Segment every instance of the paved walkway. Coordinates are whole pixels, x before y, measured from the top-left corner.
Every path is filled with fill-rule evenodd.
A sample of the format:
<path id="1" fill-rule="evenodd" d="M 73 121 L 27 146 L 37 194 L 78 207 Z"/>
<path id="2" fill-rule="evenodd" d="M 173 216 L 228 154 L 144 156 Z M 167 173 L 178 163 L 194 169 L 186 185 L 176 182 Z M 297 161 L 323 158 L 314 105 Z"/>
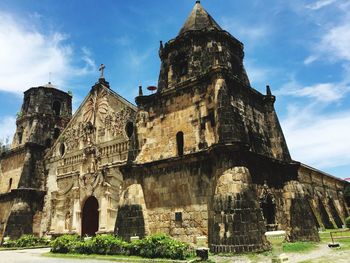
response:
<path id="1" fill-rule="evenodd" d="M 105 261 L 90 259 L 92 260 L 80 259 L 58 258 L 44 257 L 40 255 L 44 253 L 49 252 L 50 248 L 41 248 L 39 249 L 32 249 L 16 250 L 12 250 L 0 251 L 0 263 L 65 263 L 69 262 L 80 263 L 90 263 L 113 262 L 117 261 Z"/>

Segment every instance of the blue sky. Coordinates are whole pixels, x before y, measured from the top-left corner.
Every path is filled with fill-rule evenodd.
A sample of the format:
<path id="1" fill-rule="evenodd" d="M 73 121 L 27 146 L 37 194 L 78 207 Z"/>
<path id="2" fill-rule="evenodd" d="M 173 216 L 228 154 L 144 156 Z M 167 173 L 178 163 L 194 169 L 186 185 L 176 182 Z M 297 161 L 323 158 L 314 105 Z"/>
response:
<path id="1" fill-rule="evenodd" d="M 74 108 L 77 108 L 99 76 L 98 65 L 102 63 L 106 65 L 105 75 L 114 90 L 132 102 L 137 93 L 139 84 L 145 86 L 157 84 L 160 62 L 158 55 L 159 40 L 167 41 L 176 36 L 193 7 L 195 0 L 166 0 L 133 0 L 129 1 L 115 0 L 41 0 L 0 0 L 0 138 L 12 137 L 15 125 L 15 114 L 19 111 L 24 90 L 47 83 L 51 71 L 51 81 L 63 90 L 71 90 L 74 95 Z M 277 97 L 276 109 L 293 158 L 339 177 L 350 177 L 350 0 L 296 0 L 292 1 L 278 0 L 202 0 L 202 5 L 222 27 L 245 44 L 245 64 L 252 86 L 261 92 L 265 92 L 265 85 L 269 84 Z"/>

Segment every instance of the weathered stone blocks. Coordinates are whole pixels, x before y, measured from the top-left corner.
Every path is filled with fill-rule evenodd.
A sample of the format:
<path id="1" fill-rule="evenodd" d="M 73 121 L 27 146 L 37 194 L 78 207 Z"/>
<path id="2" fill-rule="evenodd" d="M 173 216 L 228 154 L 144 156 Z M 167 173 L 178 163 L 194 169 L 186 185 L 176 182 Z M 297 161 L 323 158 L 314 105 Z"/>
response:
<path id="1" fill-rule="evenodd" d="M 268 250 L 270 246 L 264 234 L 266 230 L 262 214 L 257 202 L 253 186 L 250 184 L 251 180 L 249 170 L 244 167 L 235 167 L 225 171 L 223 174 L 218 176 L 213 203 L 213 217 L 211 229 L 210 247 L 213 252 L 238 252 L 261 251 Z"/>

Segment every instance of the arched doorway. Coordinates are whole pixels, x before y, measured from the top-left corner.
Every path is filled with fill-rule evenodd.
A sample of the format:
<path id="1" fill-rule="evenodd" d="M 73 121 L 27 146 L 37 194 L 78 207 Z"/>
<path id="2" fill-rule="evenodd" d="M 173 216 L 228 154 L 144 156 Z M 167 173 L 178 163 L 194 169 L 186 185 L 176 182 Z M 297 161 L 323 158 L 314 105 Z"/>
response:
<path id="1" fill-rule="evenodd" d="M 98 209 L 99 207 L 97 199 L 93 196 L 90 196 L 85 202 L 84 204 L 82 216 L 82 236 L 88 235 L 89 236 L 94 236 L 98 230 L 99 222 L 99 213 Z"/>
<path id="2" fill-rule="evenodd" d="M 261 203 L 261 207 L 263 211 L 263 215 L 265 219 L 267 225 L 270 225 L 275 224 L 275 217 L 276 207 L 274 199 L 272 195 L 270 194 L 268 194 L 264 199 Z"/>

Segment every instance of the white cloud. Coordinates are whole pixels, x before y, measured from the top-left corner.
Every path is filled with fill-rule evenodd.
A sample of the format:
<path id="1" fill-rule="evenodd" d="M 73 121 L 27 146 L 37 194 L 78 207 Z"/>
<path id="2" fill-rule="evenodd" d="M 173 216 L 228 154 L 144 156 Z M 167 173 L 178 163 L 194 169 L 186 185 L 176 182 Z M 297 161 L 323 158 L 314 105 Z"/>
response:
<path id="1" fill-rule="evenodd" d="M 318 10 L 322 8 L 332 4 L 336 2 L 338 0 L 321 0 L 317 1 L 311 4 L 305 6 L 308 8 L 314 10 Z"/>
<path id="2" fill-rule="evenodd" d="M 350 21 L 346 21 L 344 24 L 331 28 L 323 37 L 320 44 L 318 48 L 321 52 L 326 53 L 328 58 L 340 60 L 345 60 L 350 61 Z"/>
<path id="3" fill-rule="evenodd" d="M 322 29 L 320 33 L 319 39 L 311 46 L 311 54 L 304 60 L 304 64 L 310 64 L 318 60 L 326 60 L 332 62 L 337 62 L 350 61 L 350 1 L 346 4 L 338 1 L 335 6 L 338 14 L 337 19 L 335 20 L 329 20 L 329 16 L 322 19 Z M 320 8 L 327 5 L 337 2 L 329 0 L 330 1 L 319 1 L 313 5 Z M 338 21 L 335 24 L 334 21 Z M 333 21 L 332 23 L 329 21 Z"/>
<path id="4" fill-rule="evenodd" d="M 266 22 L 265 24 L 253 25 L 244 25 L 240 22 L 239 22 L 234 19 L 226 17 L 222 17 L 220 25 L 221 24 L 223 29 L 231 33 L 241 41 L 241 42 L 246 43 L 254 43 L 259 40 L 263 40 L 268 39 L 268 37 L 271 33 L 272 28 L 266 25 Z"/>
<path id="5" fill-rule="evenodd" d="M 79 62 L 85 65 L 81 67 L 73 66 L 79 64 L 73 59 L 75 55 L 73 48 L 68 43 L 66 45 L 67 35 L 59 32 L 55 32 L 48 34 L 41 33 L 28 21 L 19 22 L 20 20 L 8 14 L 0 12 L 0 86 L 0 90 L 11 92 L 19 93 L 33 86 L 37 86 L 46 83 L 49 77 L 49 72 L 51 72 L 54 84 L 61 86 L 65 85 L 69 78 L 79 75 L 91 73 L 92 68 L 95 68 L 94 62 L 86 48 L 82 50 L 83 55 Z"/>
<path id="6" fill-rule="evenodd" d="M 318 102 L 324 103 L 335 102 L 340 100 L 345 97 L 348 92 L 350 91 L 350 87 L 345 83 L 319 83 L 309 86 L 303 86 L 293 79 L 291 81 L 283 85 L 281 89 L 277 90 L 275 93 L 277 95 L 282 95 L 286 96 L 287 95 L 297 97 L 304 97 L 315 100 Z"/>
<path id="7" fill-rule="evenodd" d="M 317 111 L 318 104 L 313 104 L 308 107 L 301 108 L 297 107 L 290 107 L 288 116 L 281 123 L 293 159 L 320 168 L 327 168 L 350 164 L 350 140 L 347 138 L 350 133 L 350 111 L 346 111 L 333 114 L 325 114 Z"/>
<path id="8" fill-rule="evenodd" d="M 309 56 L 305 59 L 303 63 L 306 65 L 308 65 L 312 63 L 318 59 L 319 57 L 315 55 L 311 55 Z"/>
<path id="9" fill-rule="evenodd" d="M 4 116 L 6 117 L 2 117 L 0 121 L 0 128 L 1 126 L 0 133 L 0 142 L 4 143 L 8 137 L 10 144 L 12 141 L 13 136 L 15 132 L 16 126 L 16 121 L 15 117 L 11 116 Z"/>

